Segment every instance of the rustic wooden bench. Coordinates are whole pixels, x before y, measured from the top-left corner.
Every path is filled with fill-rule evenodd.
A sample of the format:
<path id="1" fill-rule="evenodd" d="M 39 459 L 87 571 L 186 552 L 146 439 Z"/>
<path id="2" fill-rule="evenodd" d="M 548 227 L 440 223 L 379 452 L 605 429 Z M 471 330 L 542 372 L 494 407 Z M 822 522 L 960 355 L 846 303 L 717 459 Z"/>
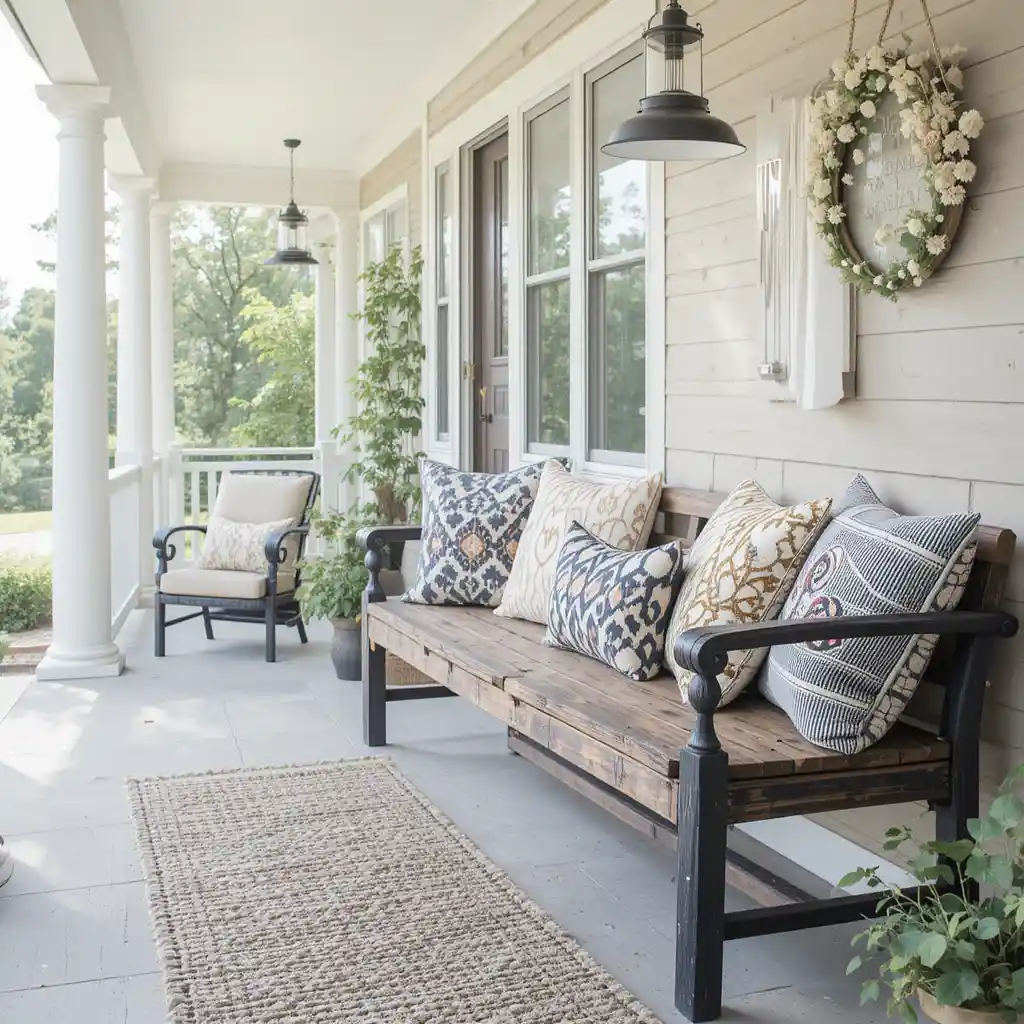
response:
<path id="1" fill-rule="evenodd" d="M 1016 619 L 998 608 L 1016 540 L 1011 530 L 980 527 L 978 558 L 960 608 L 952 613 L 858 617 L 698 629 L 684 634 L 675 647 L 678 660 L 695 671 L 686 707 L 668 673 L 646 684 L 632 681 L 596 661 L 542 645 L 543 626 L 495 616 L 489 609 L 421 606 L 386 600 L 378 577 L 388 547 L 420 537 L 419 527 L 387 527 L 362 532 L 370 578 L 364 598 L 363 707 L 364 742 L 373 747 L 386 744 L 386 708 L 389 701 L 461 695 L 508 725 L 509 747 L 635 827 L 676 847 L 679 858 L 675 1005 L 693 1022 L 709 1021 L 720 1016 L 724 940 L 847 922 L 871 915 L 878 897 L 856 895 L 725 913 L 727 827 L 731 824 L 829 810 L 926 800 L 936 809 L 936 834 L 945 840 L 966 836 L 966 820 L 978 812 L 980 717 L 995 638 L 1016 633 Z M 939 694 L 937 726 L 901 721 L 875 746 L 852 756 L 817 748 L 800 737 L 786 716 L 756 694 L 746 695 L 716 714 L 720 693 L 717 678 L 729 651 L 832 638 L 923 633 L 942 634 L 922 695 Z M 667 487 L 662 497 L 656 542 L 675 536 L 692 542 L 724 496 Z M 423 672 L 434 684 L 388 688 L 385 677 L 386 650 Z"/>

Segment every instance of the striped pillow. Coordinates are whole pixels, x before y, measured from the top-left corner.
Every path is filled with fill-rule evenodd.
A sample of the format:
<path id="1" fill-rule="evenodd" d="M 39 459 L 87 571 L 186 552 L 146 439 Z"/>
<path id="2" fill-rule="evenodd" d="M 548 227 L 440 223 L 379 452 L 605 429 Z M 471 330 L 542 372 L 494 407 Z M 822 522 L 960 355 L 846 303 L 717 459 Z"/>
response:
<path id="1" fill-rule="evenodd" d="M 977 548 L 972 538 L 980 516 L 967 513 L 938 516 L 903 516 L 883 505 L 865 479 L 858 474 L 834 510 L 834 518 L 815 545 L 783 609 L 780 620 L 855 615 L 888 614 L 953 610 L 961 599 Z M 938 638 L 917 634 L 909 637 L 863 638 L 773 647 L 759 679 L 761 694 L 785 710 L 801 735 L 814 744 L 848 754 L 859 752 L 881 739 L 901 715 L 923 676 Z"/>

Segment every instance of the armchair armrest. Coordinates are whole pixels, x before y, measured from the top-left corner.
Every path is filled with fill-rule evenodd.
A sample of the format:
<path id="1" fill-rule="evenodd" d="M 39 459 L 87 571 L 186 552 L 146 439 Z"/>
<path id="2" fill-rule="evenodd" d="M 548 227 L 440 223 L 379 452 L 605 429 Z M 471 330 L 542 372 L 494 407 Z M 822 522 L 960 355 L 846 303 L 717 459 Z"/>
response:
<path id="1" fill-rule="evenodd" d="M 188 532 L 196 532 L 205 535 L 207 531 L 207 526 L 202 524 L 183 524 L 158 529 L 154 534 L 152 543 L 157 553 L 158 566 L 157 573 L 157 581 L 166 570 L 168 561 L 173 560 L 177 553 L 176 545 L 170 543 L 170 539 L 174 534 Z"/>
<path id="2" fill-rule="evenodd" d="M 285 538 L 291 535 L 308 536 L 309 528 L 308 524 L 291 527 L 273 532 L 267 538 L 265 544 L 265 554 L 270 568 L 276 573 L 277 566 L 284 561 L 288 554 L 283 545 Z"/>
<path id="3" fill-rule="evenodd" d="M 725 669 L 728 652 L 825 640 L 871 637 L 908 636 L 919 634 L 996 636 L 1007 638 L 1014 636 L 1018 628 L 1017 617 L 1002 611 L 953 611 L 882 615 L 848 616 L 701 627 L 684 631 L 676 640 L 674 652 L 678 665 L 706 677 L 715 677 Z"/>
<path id="4" fill-rule="evenodd" d="M 357 534 L 357 541 L 366 551 L 364 563 L 368 571 L 368 579 L 364 594 L 364 608 L 366 602 L 375 603 L 386 600 L 386 596 L 380 582 L 379 576 L 383 563 L 383 552 L 389 545 L 403 542 L 419 540 L 422 536 L 422 527 L 418 525 L 398 525 L 396 526 L 379 526 L 360 529 Z"/>

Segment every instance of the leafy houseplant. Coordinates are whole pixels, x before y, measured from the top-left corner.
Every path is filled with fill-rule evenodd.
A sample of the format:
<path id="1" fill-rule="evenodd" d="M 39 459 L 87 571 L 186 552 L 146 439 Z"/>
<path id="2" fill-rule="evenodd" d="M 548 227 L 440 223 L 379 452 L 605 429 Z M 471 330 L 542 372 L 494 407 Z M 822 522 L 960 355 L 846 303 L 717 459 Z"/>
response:
<path id="1" fill-rule="evenodd" d="M 1024 803 L 1014 790 L 1024 775 L 1024 765 L 1008 775 L 985 817 L 967 821 L 971 838 L 950 842 L 933 841 L 919 844 L 908 865 L 921 886 L 913 896 L 892 888 L 879 900 L 879 918 L 853 940 L 865 943 L 868 956 L 879 959 L 878 978 L 863 983 L 861 1004 L 880 998 L 883 988 L 888 990 L 888 1009 L 910 1024 L 917 1021 L 911 1000 L 917 994 L 925 1012 L 939 1022 L 1016 1021 L 1024 1009 Z M 871 888 L 885 888 L 876 868 L 861 868 L 839 881 L 842 887 L 862 880 Z M 888 830 L 884 849 L 894 850 L 912 839 L 908 828 L 899 827 Z M 848 975 L 862 967 L 862 956 L 855 956 L 848 965 Z M 979 895 L 980 885 L 991 895 Z"/>
<path id="2" fill-rule="evenodd" d="M 424 402 L 420 387 L 425 350 L 420 335 L 422 259 L 420 248 L 415 248 L 407 265 L 400 246 L 393 246 L 383 260 L 368 265 L 361 276 L 364 288 L 364 307 L 355 317 L 365 323 L 368 355 L 362 362 L 353 381 L 353 397 L 358 411 L 334 433 L 355 456 L 345 478 L 351 482 L 362 481 L 373 496 L 360 510 L 368 520 L 382 526 L 408 522 L 419 512 L 420 494 L 418 475 L 420 452 L 416 443 L 421 431 Z"/>

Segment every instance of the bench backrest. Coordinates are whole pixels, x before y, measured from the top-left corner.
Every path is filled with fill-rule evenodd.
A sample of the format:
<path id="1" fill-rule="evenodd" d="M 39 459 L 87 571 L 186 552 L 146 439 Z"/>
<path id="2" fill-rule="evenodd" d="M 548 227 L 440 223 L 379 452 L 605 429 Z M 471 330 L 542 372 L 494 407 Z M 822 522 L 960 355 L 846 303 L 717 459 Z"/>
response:
<path id="1" fill-rule="evenodd" d="M 978 550 L 967 588 L 959 606 L 963 610 L 995 610 L 1000 607 L 1009 570 L 1016 549 L 1016 536 L 1012 530 L 980 524 L 977 533 Z M 659 521 L 651 543 L 672 539 L 682 539 L 692 544 L 720 504 L 726 499 L 726 494 L 666 486 L 662 493 Z M 950 678 L 956 645 L 954 639 L 939 644 L 928 671 L 928 680 L 944 686 Z"/>

